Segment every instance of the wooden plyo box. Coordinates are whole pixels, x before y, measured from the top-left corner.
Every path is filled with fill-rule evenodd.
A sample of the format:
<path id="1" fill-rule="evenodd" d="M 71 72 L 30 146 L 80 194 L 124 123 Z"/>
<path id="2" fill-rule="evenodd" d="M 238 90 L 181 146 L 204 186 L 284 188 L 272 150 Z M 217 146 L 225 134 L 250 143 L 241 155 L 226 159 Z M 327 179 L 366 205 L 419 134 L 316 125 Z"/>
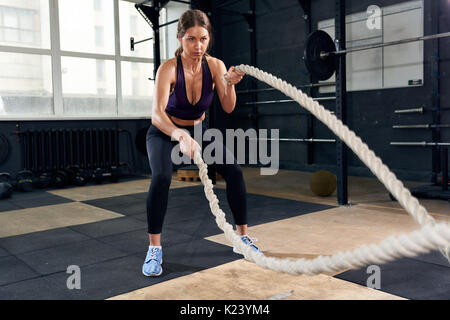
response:
<path id="1" fill-rule="evenodd" d="M 199 171 L 197 166 L 187 166 L 189 167 L 184 167 L 177 170 L 177 172 L 178 180 L 192 182 L 201 181 L 200 177 L 199 176 Z M 217 172 L 216 175 L 216 181 L 222 180 L 222 178 Z"/>

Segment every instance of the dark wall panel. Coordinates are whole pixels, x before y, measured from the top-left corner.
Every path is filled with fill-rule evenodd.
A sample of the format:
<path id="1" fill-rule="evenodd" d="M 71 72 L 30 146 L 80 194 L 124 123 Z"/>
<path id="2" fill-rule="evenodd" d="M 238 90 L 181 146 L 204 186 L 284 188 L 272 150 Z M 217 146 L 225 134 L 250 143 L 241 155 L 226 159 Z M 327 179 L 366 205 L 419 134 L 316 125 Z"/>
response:
<path id="1" fill-rule="evenodd" d="M 147 157 L 138 150 L 136 142 L 136 138 L 140 130 L 145 130 L 150 124 L 150 120 L 123 120 L 113 121 L 85 120 L 83 121 L 13 121 L 1 122 L 0 132 L 8 138 L 10 145 L 10 154 L 8 160 L 4 163 L 0 165 L 0 172 L 8 172 L 13 176 L 22 169 L 22 158 L 20 141 L 15 131 L 29 130 L 70 129 L 103 128 L 118 128 L 125 131 L 119 135 L 120 152 L 119 161 L 128 163 L 136 173 L 147 174 L 151 172 L 148 164 Z"/>
<path id="2" fill-rule="evenodd" d="M 348 92 L 348 126 L 355 131 L 382 160 L 402 179 L 429 180 L 431 176 L 432 160 L 431 148 L 390 146 L 390 141 L 432 141 L 432 131 L 425 129 L 393 129 L 392 125 L 432 123 L 433 113 L 398 115 L 393 110 L 422 106 L 433 107 L 432 60 L 435 54 L 432 41 L 426 41 L 424 47 L 424 85 L 416 87 Z M 257 68 L 273 74 L 294 85 L 307 84 L 310 79 L 302 59 L 306 35 L 304 13 L 298 0 L 282 0 L 280 1 L 256 1 Z M 227 66 L 241 63 L 248 64 L 250 60 L 250 38 L 247 30 L 248 26 L 244 19 L 234 16 L 221 15 L 222 27 L 219 31 L 224 44 L 223 59 Z M 300 107 L 293 103 L 258 106 L 259 113 L 269 113 L 273 115 L 260 118 L 259 124 L 260 128 L 280 128 L 280 137 L 306 137 L 306 118 L 301 116 L 284 115 L 274 115 L 274 113 L 302 111 Z M 307 169 L 306 143 L 290 143 L 280 142 L 281 167 Z M 424 1 L 424 34 L 431 34 L 434 24 L 439 23 L 440 32 L 449 31 L 450 4 L 445 0 L 439 0 L 440 19 L 435 19 L 431 1 Z M 440 99 L 441 107 L 448 107 L 450 82 L 449 39 L 441 39 L 440 44 Z M 316 30 L 318 21 L 335 17 L 334 0 L 313 0 L 312 5 L 312 29 Z M 314 151 L 315 168 L 319 166 L 333 166 L 335 162 L 335 148 L 333 144 L 315 144 Z M 364 11 L 371 5 L 386 6 L 404 2 L 398 1 L 346 0 L 347 14 Z M 229 127 L 241 127 L 245 123 L 250 127 L 252 122 L 234 118 L 237 113 L 251 114 L 251 107 L 243 107 L 230 114 Z M 357 157 L 351 153 L 349 160 L 350 172 L 366 175 L 371 174 Z M 314 124 L 314 138 L 333 138 L 331 131 L 315 119 Z M 274 91 L 257 93 L 257 101 L 263 101 L 287 98 L 283 95 Z M 249 1 L 243 0 L 228 9 L 244 12 L 249 10 Z M 450 129 L 441 129 L 441 141 L 450 141 Z M 450 123 L 450 111 L 443 111 L 441 115 L 441 123 Z M 237 90 L 250 88 L 250 79 L 247 79 L 237 86 Z M 250 101 L 250 94 L 240 94 L 237 102 Z M 321 102 L 328 110 L 334 110 L 334 102 Z M 268 86 L 257 81 L 257 88 L 264 88 Z"/>
<path id="3" fill-rule="evenodd" d="M 394 114 L 394 110 L 424 105 L 433 108 L 432 60 L 435 55 L 432 42 L 428 41 L 424 47 L 424 85 L 410 88 L 359 91 L 348 93 L 348 124 L 401 179 L 429 180 L 431 172 L 431 148 L 390 146 L 389 141 L 432 141 L 431 130 L 393 129 L 393 124 L 410 124 L 429 123 L 433 120 L 432 113 L 401 115 Z M 257 67 L 271 73 L 296 86 L 309 83 L 309 77 L 302 59 L 306 35 L 304 13 L 298 0 L 257 0 L 256 9 Z M 223 14 L 211 18 L 215 21 L 215 55 L 224 61 L 227 67 L 239 64 L 250 64 L 250 34 L 246 20 L 241 16 Z M 150 173 L 146 155 L 139 152 L 135 144 L 136 135 L 150 124 L 150 120 L 130 120 L 106 121 L 19 121 L 19 129 L 109 127 L 117 126 L 130 131 L 132 138 L 131 147 L 124 134 L 121 141 L 121 161 L 132 162 L 137 173 Z M 268 115 L 259 117 L 259 128 L 279 128 L 281 138 L 307 138 L 307 121 L 300 106 L 294 103 L 259 105 L 259 113 Z M 335 145 L 326 143 L 314 145 L 314 165 L 307 165 L 307 143 L 280 142 L 281 167 L 289 169 L 312 170 L 322 167 L 332 170 L 335 163 Z M 250 117 L 253 107 L 239 105 L 252 99 L 249 94 L 240 94 L 238 100 L 238 105 L 232 114 L 226 114 L 221 110 L 220 105 L 216 106 L 219 127 L 247 129 L 254 125 Z M 450 108 L 450 39 L 440 39 L 440 106 Z M 1 122 L 0 132 L 8 137 L 11 147 L 11 151 L 8 160 L 0 166 L 0 171 L 14 172 L 21 169 L 21 156 L 17 137 L 13 132 L 17 127 L 17 121 Z M 439 24 L 439 32 L 450 32 L 450 3 L 446 0 L 437 0 L 439 4 L 439 18 L 435 20 L 431 8 L 432 1 L 425 1 L 425 34 L 432 34 L 433 24 Z M 314 31 L 318 21 L 334 17 L 334 0 L 313 0 L 311 21 Z M 370 5 L 384 6 L 404 2 L 397 0 L 347 0 L 347 14 L 363 11 Z M 349 159 L 350 174 L 371 175 L 365 166 L 352 154 Z M 314 138 L 334 138 L 333 133 L 316 119 L 314 123 Z M 284 95 L 274 90 L 257 94 L 257 101 L 287 99 Z M 238 12 L 249 12 L 251 0 L 242 0 L 226 8 Z M 237 90 L 250 89 L 253 79 L 247 77 L 237 86 Z M 441 111 L 441 123 L 450 124 L 450 110 Z M 441 141 L 450 142 L 450 129 L 441 129 Z M 334 110 L 334 101 L 321 102 L 328 110 Z M 257 88 L 266 88 L 265 84 L 256 81 Z M 213 7 L 220 5 L 224 1 L 215 1 Z M 289 115 L 275 115 L 278 113 L 292 113 Z M 135 156 L 133 160 L 131 150 Z"/>

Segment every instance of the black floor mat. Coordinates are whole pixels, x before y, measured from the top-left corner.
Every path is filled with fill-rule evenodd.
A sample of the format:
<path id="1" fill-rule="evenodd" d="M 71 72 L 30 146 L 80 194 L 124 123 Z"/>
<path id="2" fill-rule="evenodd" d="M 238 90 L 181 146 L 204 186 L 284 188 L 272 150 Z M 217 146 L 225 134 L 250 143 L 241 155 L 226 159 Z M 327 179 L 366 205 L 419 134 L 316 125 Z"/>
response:
<path id="1" fill-rule="evenodd" d="M 0 239 L 0 299 L 102 299 L 128 292 L 154 284 L 243 258 L 233 252 L 231 247 L 202 239 L 222 232 L 217 226 L 213 217 L 201 186 L 170 189 L 169 204 L 163 229 L 162 238 L 164 260 L 162 276 L 153 278 L 143 276 L 141 270 L 148 246 L 148 240 L 146 216 L 146 193 L 142 193 L 96 200 L 84 201 L 88 204 L 123 214 L 122 217 L 91 223 L 14 236 Z M 332 206 L 294 201 L 252 194 L 248 194 L 248 217 L 250 226 L 327 209 Z M 81 289 L 68 290 L 66 283 L 71 274 L 67 274 L 67 268 L 71 265 L 79 266 L 81 271 Z M 227 203 L 225 190 L 215 188 L 222 210 L 227 214 L 227 221 L 233 224 L 231 212 Z"/>
<path id="2" fill-rule="evenodd" d="M 412 258 L 404 258 L 395 260 L 380 266 L 380 286 L 379 290 L 402 297 L 415 300 L 446 300 L 450 299 L 450 265 L 438 250 L 433 252 Z M 351 270 L 335 276 L 337 278 L 366 286 L 369 278 L 374 275 L 373 271 L 368 272 L 367 266 L 356 270 Z M 368 283 L 373 283 L 372 278 Z"/>
<path id="3" fill-rule="evenodd" d="M 13 210 L 17 210 L 37 207 L 49 205 L 53 205 L 71 202 L 75 202 L 73 200 L 52 194 L 43 190 L 35 190 L 31 192 L 14 192 L 11 198 L 3 199 L 0 200 L 0 212 L 3 212 Z"/>
<path id="4" fill-rule="evenodd" d="M 203 186 L 170 189 L 169 193 L 168 206 L 163 226 L 167 226 L 184 222 L 177 227 L 181 231 L 190 227 L 194 224 L 193 230 L 201 230 L 201 237 L 217 234 L 220 230 L 216 224 L 210 208 L 209 203 L 205 196 Z M 250 226 L 288 218 L 308 213 L 332 208 L 332 206 L 297 201 L 247 193 L 248 222 Z M 84 203 L 122 214 L 142 221 L 146 221 L 146 193 L 137 193 L 139 194 L 121 196 L 110 198 L 85 201 Z M 214 191 L 219 201 L 220 208 L 225 212 L 227 221 L 233 225 L 233 220 L 230 208 L 228 204 L 225 190 L 217 188 Z M 188 234 L 193 234 L 189 230 Z"/>

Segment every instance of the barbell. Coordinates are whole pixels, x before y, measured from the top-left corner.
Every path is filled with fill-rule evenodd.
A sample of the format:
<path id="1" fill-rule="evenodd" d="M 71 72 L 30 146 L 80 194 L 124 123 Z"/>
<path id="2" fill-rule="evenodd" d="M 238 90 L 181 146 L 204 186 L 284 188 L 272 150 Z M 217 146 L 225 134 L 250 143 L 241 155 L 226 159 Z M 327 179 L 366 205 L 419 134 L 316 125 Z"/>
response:
<path id="1" fill-rule="evenodd" d="M 396 45 L 420 41 L 437 39 L 450 37 L 450 32 L 441 33 L 432 35 L 409 38 L 383 43 L 364 46 L 360 46 L 342 50 L 338 50 L 333 40 L 329 34 L 321 30 L 316 30 L 309 35 L 307 39 L 304 54 L 305 65 L 312 76 L 318 80 L 323 81 L 328 79 L 335 73 L 337 66 L 337 56 L 349 53 L 365 50 Z"/>
<path id="2" fill-rule="evenodd" d="M 433 146 L 440 146 L 438 147 L 445 146 L 450 146 L 450 142 L 429 142 L 423 141 L 421 142 L 390 142 L 390 145 L 401 146 L 420 146 L 424 147 Z"/>

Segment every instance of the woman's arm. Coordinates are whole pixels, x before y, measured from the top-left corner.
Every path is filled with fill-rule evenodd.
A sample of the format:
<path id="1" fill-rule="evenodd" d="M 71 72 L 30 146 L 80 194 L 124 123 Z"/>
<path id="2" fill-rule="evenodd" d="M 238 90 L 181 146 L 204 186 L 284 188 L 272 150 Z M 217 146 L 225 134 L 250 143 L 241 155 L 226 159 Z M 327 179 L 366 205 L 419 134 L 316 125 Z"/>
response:
<path id="1" fill-rule="evenodd" d="M 183 131 L 173 124 L 168 116 L 165 111 L 169 98 L 172 73 L 176 70 L 173 65 L 166 61 L 159 67 L 156 75 L 151 120 L 152 124 L 166 134 L 171 137 L 180 142 L 180 138 L 183 134 Z"/>
<path id="2" fill-rule="evenodd" d="M 221 103 L 223 109 L 226 113 L 230 113 L 234 110 L 236 102 L 235 84 L 241 81 L 244 74 L 236 70 L 232 67 L 227 71 L 224 63 L 219 59 L 215 59 L 216 63 L 213 78 L 215 84 L 219 99 Z M 221 79 L 224 74 L 227 81 L 227 83 Z"/>

